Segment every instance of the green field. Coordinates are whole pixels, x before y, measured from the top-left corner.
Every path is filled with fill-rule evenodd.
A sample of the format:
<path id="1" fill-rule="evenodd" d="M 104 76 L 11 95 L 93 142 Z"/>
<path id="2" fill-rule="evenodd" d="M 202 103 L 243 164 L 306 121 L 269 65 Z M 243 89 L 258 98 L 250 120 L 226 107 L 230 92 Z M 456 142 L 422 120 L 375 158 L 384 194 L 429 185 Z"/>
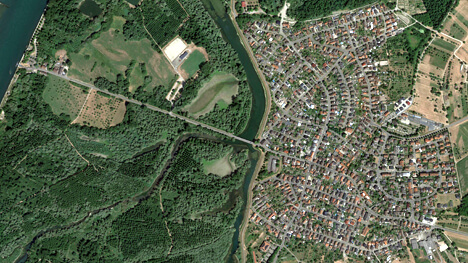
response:
<path id="1" fill-rule="evenodd" d="M 457 22 L 454 22 L 451 27 L 450 30 L 450 36 L 451 36 L 457 39 L 462 40 L 466 37 L 467 33 Z"/>
<path id="2" fill-rule="evenodd" d="M 463 192 L 462 194 L 466 193 L 468 190 L 468 157 L 465 157 L 465 158 L 461 160 L 457 163 L 457 167 L 458 175 L 459 176 L 461 189 Z"/>
<path id="3" fill-rule="evenodd" d="M 456 49 L 456 45 L 443 40 L 439 38 L 437 38 L 433 40 L 432 44 L 436 46 L 446 50 L 450 52 L 452 52 Z"/>
<path id="4" fill-rule="evenodd" d="M 444 69 L 447 63 L 449 58 L 450 58 L 450 54 L 446 52 L 436 48 L 432 46 L 429 46 L 426 51 L 426 55 L 430 55 L 430 58 L 429 63 L 441 69 Z"/>
<path id="5" fill-rule="evenodd" d="M 460 13 L 456 12 L 456 16 L 458 20 L 462 22 L 467 28 L 468 26 L 468 20 L 463 17 Z"/>
<path id="6" fill-rule="evenodd" d="M 205 174 L 215 174 L 219 176 L 225 176 L 230 174 L 236 169 L 235 164 L 233 164 L 230 160 L 231 156 L 230 152 L 223 157 L 219 159 L 208 161 L 203 161 L 203 163 Z"/>
<path id="7" fill-rule="evenodd" d="M 205 83 L 198 93 L 197 97 L 188 105 L 185 108 L 190 114 L 196 118 L 212 110 L 216 103 L 222 100 L 223 102 L 219 104 L 226 103 L 221 106 L 229 105 L 232 101 L 232 97 L 236 95 L 238 91 L 238 81 L 233 75 L 222 73 L 218 73 L 211 78 L 207 83 Z"/>
<path id="8" fill-rule="evenodd" d="M 101 32 L 99 38 L 85 44 L 79 53 L 73 53 L 69 55 L 72 65 L 69 71 L 69 75 L 86 82 L 92 82 L 97 78 L 101 76 L 113 82 L 117 81 L 117 75 L 121 74 L 127 76 L 126 71 L 132 64 L 136 64 L 136 68 L 141 64 L 146 64 L 147 74 L 150 78 L 150 82 L 147 86 L 151 88 L 160 85 L 170 88 L 175 80 L 175 72 L 167 60 L 153 48 L 150 41 L 146 39 L 139 41 L 130 41 L 126 40 L 122 33 L 122 27 L 126 20 L 121 17 L 114 17 L 111 27 L 109 31 Z M 135 70 L 131 72 L 129 77 L 133 85 L 141 83 L 142 75 Z"/>
<path id="9" fill-rule="evenodd" d="M 69 116 L 70 120 L 74 119 L 78 116 L 79 112 L 85 101 L 87 96 L 88 91 L 83 89 L 72 85 L 67 81 L 55 76 L 50 76 L 46 87 L 44 90 L 43 95 L 44 101 L 48 103 L 51 107 L 54 114 L 59 115 L 64 114 Z"/>
<path id="10" fill-rule="evenodd" d="M 199 66 L 202 62 L 206 61 L 204 56 L 200 51 L 196 50 L 189 54 L 189 56 L 184 62 L 181 67 L 182 71 L 183 70 L 191 77 L 199 70 Z"/>
<path id="11" fill-rule="evenodd" d="M 445 233 L 449 236 L 449 237 L 455 244 L 455 246 L 459 248 L 468 249 L 468 240 L 463 239 L 456 237 L 455 237 L 448 232 Z"/>

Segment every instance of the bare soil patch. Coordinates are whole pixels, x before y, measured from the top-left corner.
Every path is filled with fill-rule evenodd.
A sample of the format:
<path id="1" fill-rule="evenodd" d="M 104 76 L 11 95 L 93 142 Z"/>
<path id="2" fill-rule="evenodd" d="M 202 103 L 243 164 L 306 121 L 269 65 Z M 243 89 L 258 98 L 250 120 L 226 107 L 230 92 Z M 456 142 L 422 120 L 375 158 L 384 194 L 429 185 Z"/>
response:
<path id="1" fill-rule="evenodd" d="M 425 76 L 421 77 L 423 78 L 418 78 L 415 85 L 416 93 L 414 101 L 412 105 L 409 109 L 421 114 L 428 119 L 445 124 L 448 122 L 445 111 L 442 110 L 443 102 L 444 104 L 442 97 L 436 96 L 431 92 L 431 80 Z"/>
<path id="2" fill-rule="evenodd" d="M 98 94 L 96 90 L 91 90 L 87 100 L 80 114 L 72 123 L 78 123 L 84 125 L 105 129 L 114 126 L 123 121 L 125 115 L 126 109 L 125 102 L 119 99 L 111 98 Z"/>

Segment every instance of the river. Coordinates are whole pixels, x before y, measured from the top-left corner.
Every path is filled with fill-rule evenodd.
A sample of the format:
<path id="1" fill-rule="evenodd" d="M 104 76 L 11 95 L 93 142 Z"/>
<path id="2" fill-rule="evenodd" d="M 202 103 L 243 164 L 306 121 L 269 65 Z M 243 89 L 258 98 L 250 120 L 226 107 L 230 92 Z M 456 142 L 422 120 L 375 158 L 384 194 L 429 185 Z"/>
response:
<path id="1" fill-rule="evenodd" d="M 238 55 L 241 62 L 245 70 L 250 89 L 253 97 L 250 117 L 246 129 L 238 136 L 252 141 L 255 139 L 261 124 L 265 110 L 266 102 L 263 86 L 261 81 L 249 56 L 247 51 L 243 45 L 234 25 L 224 6 L 220 0 L 202 0 L 206 9 L 220 29 L 225 40 L 230 43 Z M 239 246 L 239 240 L 240 232 L 246 210 L 246 206 L 248 198 L 249 187 L 254 174 L 258 159 L 258 151 L 254 149 L 249 145 L 250 152 L 254 154 L 250 158 L 251 162 L 251 166 L 245 178 L 240 194 L 244 202 L 240 213 L 235 222 L 235 231 L 230 252 L 227 258 L 227 262 L 234 262 L 235 254 Z"/>
<path id="2" fill-rule="evenodd" d="M 17 64 L 20 60 L 24 52 L 27 47 L 46 5 L 47 0 L 0 0 L 0 2 L 8 8 L 2 7 L 0 11 L 0 102 L 3 97 L 14 74 Z"/>

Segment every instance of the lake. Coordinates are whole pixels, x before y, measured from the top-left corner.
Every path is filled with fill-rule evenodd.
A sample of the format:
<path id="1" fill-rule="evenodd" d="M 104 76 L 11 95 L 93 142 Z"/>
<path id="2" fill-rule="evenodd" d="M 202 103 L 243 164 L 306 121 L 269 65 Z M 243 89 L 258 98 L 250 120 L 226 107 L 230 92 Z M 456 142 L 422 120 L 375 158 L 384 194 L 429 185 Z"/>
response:
<path id="1" fill-rule="evenodd" d="M 0 100 L 2 99 L 15 72 L 17 63 L 19 63 L 24 52 L 27 47 L 46 5 L 47 0 L 0 0 L 3 5 L 0 6 Z"/>

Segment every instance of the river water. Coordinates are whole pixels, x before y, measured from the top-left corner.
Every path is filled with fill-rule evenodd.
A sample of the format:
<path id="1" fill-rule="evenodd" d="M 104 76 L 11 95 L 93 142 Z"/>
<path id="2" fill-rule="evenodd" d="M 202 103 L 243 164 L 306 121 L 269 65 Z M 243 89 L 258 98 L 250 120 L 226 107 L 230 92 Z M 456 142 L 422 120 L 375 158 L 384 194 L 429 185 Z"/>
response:
<path id="1" fill-rule="evenodd" d="M 249 140 L 254 140 L 260 127 L 265 110 L 265 95 L 262 83 L 246 50 L 242 43 L 234 25 L 224 6 L 220 0 L 202 0 L 207 11 L 221 30 L 225 40 L 230 43 L 238 55 L 241 62 L 245 70 L 250 88 L 253 98 L 252 108 L 248 124 L 246 128 L 239 136 Z M 239 239 L 240 231 L 246 210 L 246 205 L 248 198 L 248 192 L 251 181 L 254 174 L 258 159 L 258 152 L 249 145 L 249 149 L 252 154 L 250 159 L 251 161 L 251 166 L 245 178 L 240 194 L 244 202 L 240 213 L 235 222 L 235 233 L 233 237 L 233 242 L 227 260 L 229 263 L 234 261 L 234 255 L 239 247 Z"/>
<path id="2" fill-rule="evenodd" d="M 20 60 L 38 23 L 48 0 L 0 0 L 7 8 L 1 8 L 0 17 L 0 102 L 3 97 L 7 89 L 13 75 L 16 69 L 16 65 Z"/>

